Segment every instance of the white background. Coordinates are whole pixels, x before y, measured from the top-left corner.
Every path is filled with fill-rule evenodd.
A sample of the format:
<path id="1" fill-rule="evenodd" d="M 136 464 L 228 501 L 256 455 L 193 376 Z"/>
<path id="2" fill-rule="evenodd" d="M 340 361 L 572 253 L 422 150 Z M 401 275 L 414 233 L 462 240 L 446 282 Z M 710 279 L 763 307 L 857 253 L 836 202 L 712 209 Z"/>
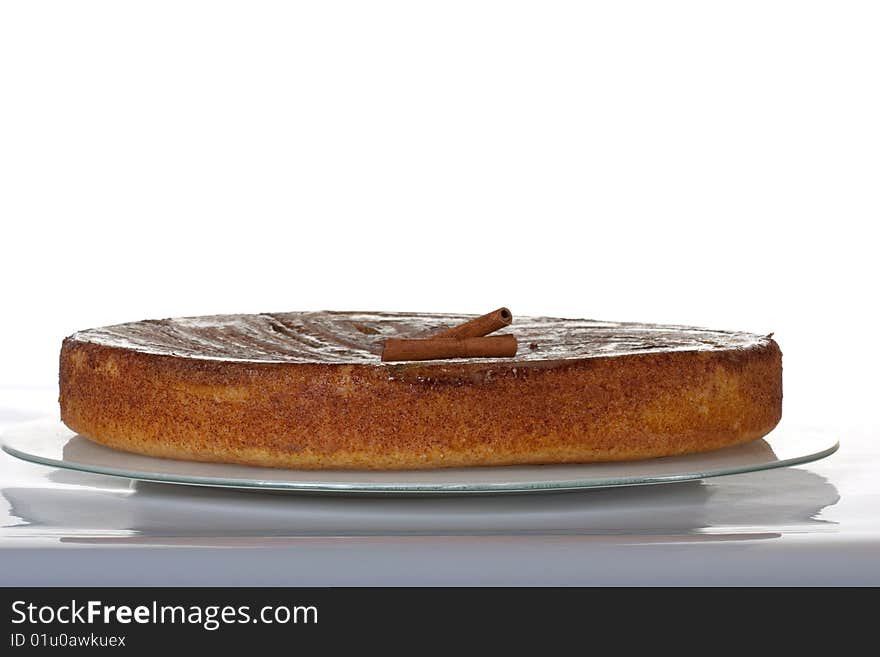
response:
<path id="1" fill-rule="evenodd" d="M 876 427 L 877 319 L 876 223 L 880 213 L 880 6 L 870 2 L 332 2 L 174 2 L 8 2 L 0 5 L 0 217 L 3 240 L 0 393 L 24 386 L 52 394 L 61 339 L 77 329 L 138 319 L 213 313 L 325 309 L 373 309 L 482 312 L 507 304 L 516 313 L 680 323 L 775 333 L 785 355 L 785 414 L 806 422 L 841 422 Z"/>

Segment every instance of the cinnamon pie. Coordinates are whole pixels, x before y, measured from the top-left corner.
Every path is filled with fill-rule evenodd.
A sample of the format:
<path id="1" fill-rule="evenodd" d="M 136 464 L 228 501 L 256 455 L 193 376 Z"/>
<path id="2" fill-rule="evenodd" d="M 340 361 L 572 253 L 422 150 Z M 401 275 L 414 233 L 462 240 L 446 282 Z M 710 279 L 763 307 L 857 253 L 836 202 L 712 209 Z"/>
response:
<path id="1" fill-rule="evenodd" d="M 676 326 L 535 317 L 518 318 L 505 331 L 518 337 L 519 354 L 506 358 L 381 362 L 380 356 L 385 338 L 426 336 L 466 320 L 470 316 L 368 312 L 294 312 L 149 320 L 81 331 L 63 340 L 60 364 L 61 418 L 73 431 L 111 448 L 160 457 L 302 469 L 399 469 L 631 460 L 705 451 L 758 439 L 772 430 L 781 417 L 782 369 L 780 348 L 770 336 Z"/>

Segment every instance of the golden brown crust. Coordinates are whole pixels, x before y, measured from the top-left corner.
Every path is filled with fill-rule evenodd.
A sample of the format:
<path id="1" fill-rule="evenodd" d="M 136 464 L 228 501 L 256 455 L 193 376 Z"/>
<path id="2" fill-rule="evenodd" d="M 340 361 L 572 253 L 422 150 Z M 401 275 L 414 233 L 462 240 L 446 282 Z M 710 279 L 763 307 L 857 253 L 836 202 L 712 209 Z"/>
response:
<path id="1" fill-rule="evenodd" d="M 183 357 L 99 344 L 73 336 L 63 341 L 60 376 L 62 421 L 83 436 L 114 448 L 161 457 L 309 469 L 336 468 L 401 469 L 465 466 L 630 460 L 710 450 L 761 438 L 777 424 L 781 415 L 782 387 L 781 351 L 772 339 L 758 339 L 749 347 L 659 351 L 510 366 L 448 361 L 442 364 L 409 363 L 383 367 L 360 363 L 226 361 Z"/>

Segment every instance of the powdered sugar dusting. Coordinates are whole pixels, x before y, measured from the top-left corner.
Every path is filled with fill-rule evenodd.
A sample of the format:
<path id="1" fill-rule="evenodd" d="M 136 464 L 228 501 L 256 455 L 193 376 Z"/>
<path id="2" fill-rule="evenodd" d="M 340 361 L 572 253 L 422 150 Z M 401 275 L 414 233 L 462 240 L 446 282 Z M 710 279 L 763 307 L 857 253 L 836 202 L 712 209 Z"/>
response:
<path id="1" fill-rule="evenodd" d="M 474 315 L 366 312 L 335 312 L 323 311 L 204 316 L 134 322 L 81 331 L 71 336 L 73 340 L 149 353 L 208 360 L 283 363 L 367 364 L 387 367 L 380 360 L 382 342 L 388 337 L 421 337 L 471 319 Z M 519 341 L 519 352 L 515 358 L 494 360 L 532 363 L 653 352 L 745 349 L 769 342 L 769 337 L 747 333 L 678 326 L 539 317 L 515 318 L 512 325 L 502 332 L 515 334 Z"/>

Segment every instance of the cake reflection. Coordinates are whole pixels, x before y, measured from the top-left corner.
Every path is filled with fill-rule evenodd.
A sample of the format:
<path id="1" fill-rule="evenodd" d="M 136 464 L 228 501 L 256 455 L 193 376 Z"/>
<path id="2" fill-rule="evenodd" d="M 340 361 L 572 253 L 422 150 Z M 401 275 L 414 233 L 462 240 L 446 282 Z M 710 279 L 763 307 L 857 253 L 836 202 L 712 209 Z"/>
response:
<path id="1" fill-rule="evenodd" d="M 410 498 L 390 497 L 345 497 L 256 492 L 138 482 L 58 470 L 46 471 L 52 483 L 44 488 L 6 488 L 2 493 L 10 505 L 6 525 L 26 536 L 57 536 L 65 541 L 96 543 L 119 541 L 152 544 L 203 543 L 206 539 L 268 539 L 310 537 L 547 535 L 635 537 L 678 540 L 728 540 L 778 537 L 787 532 L 836 530 L 834 524 L 820 518 L 823 510 L 839 501 L 838 491 L 826 478 L 802 468 L 790 468 L 672 484 L 624 487 L 536 495 Z"/>

